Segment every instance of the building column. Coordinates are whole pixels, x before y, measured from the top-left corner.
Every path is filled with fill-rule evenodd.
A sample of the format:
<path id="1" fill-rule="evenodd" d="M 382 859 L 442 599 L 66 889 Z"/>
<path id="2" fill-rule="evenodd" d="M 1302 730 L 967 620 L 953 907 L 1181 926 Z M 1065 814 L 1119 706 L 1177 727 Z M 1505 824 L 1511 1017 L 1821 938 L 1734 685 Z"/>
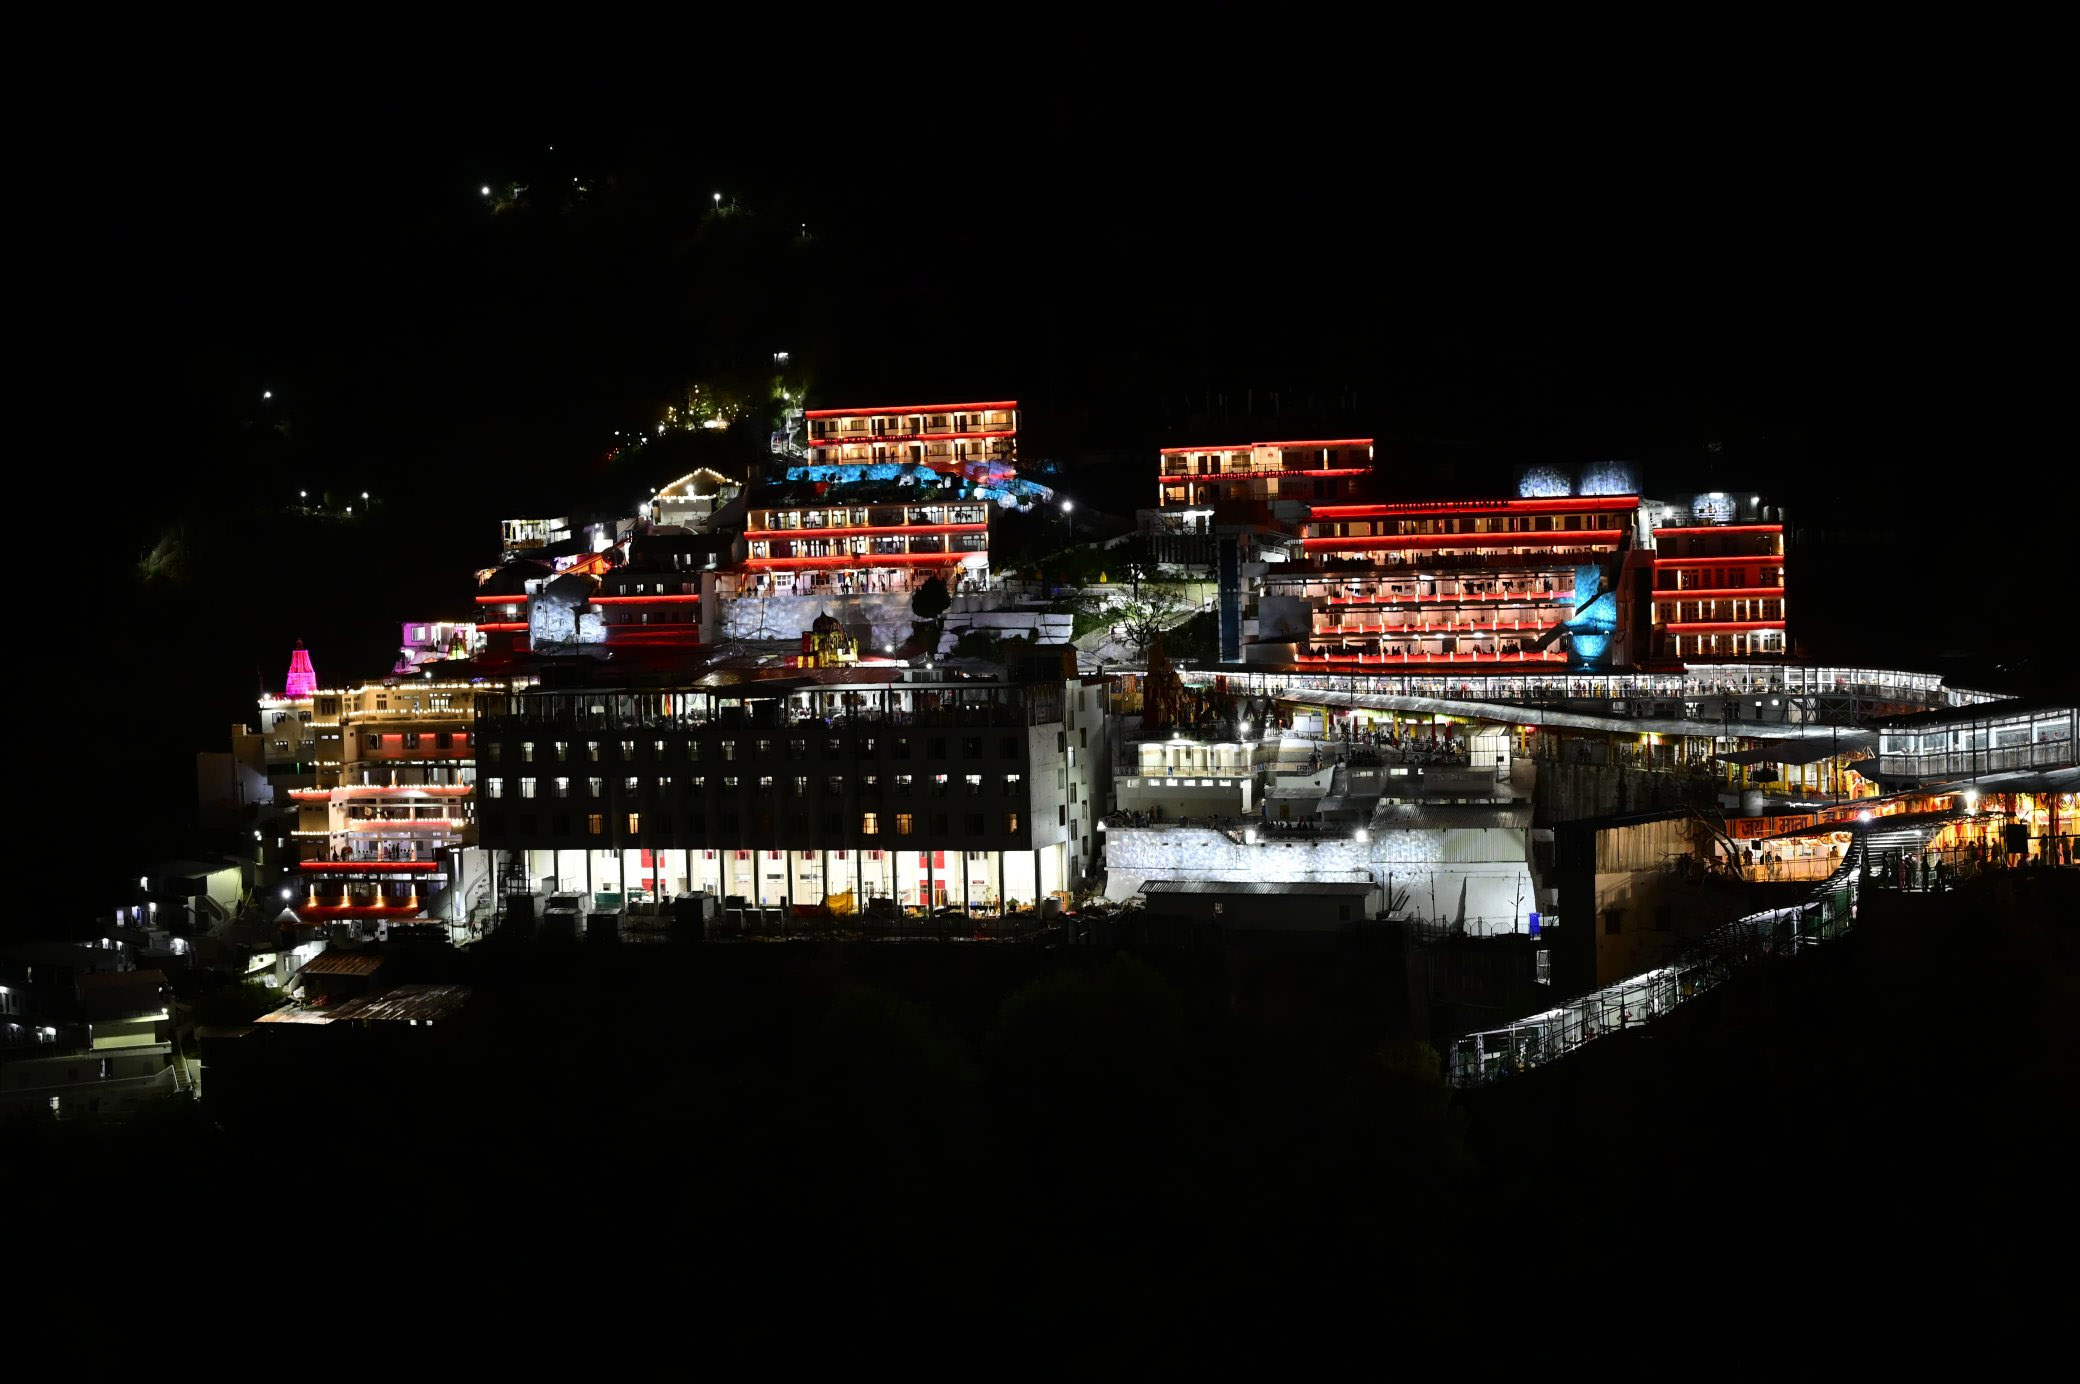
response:
<path id="1" fill-rule="evenodd" d="M 1007 898 L 1006 889 L 1005 858 L 1008 852 L 1001 849 L 997 851 L 997 872 L 998 876 L 997 903 L 1000 918 L 1004 913 Z"/>
<path id="2" fill-rule="evenodd" d="M 927 850 L 919 853 L 923 856 L 925 868 L 924 876 L 925 880 L 923 900 L 926 916 L 930 916 L 935 904 L 933 852 Z"/>

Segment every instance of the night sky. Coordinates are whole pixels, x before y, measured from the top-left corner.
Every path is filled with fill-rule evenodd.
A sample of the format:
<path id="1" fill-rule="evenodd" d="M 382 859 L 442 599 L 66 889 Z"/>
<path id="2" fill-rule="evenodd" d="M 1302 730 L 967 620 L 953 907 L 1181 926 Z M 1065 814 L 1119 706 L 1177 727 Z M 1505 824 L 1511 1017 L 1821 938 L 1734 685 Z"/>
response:
<path id="1" fill-rule="evenodd" d="M 1632 35 L 1383 32 L 1361 44 L 1182 31 L 1143 53 L 1108 35 L 876 34 L 858 51 L 803 18 L 791 34 L 575 37 L 553 27 L 279 30 L 271 17 L 101 36 L 70 85 L 15 137 L 33 342 L 28 395 L 39 430 L 23 536 L 56 549 L 90 633 L 39 625 L 35 638 L 126 693 L 167 682 L 136 742 L 87 751 L 92 771 L 138 778 L 165 812 L 186 811 L 194 750 L 217 747 L 302 636 L 327 681 L 382 673 L 399 620 L 466 609 L 468 574 L 494 557 L 496 518 L 630 492 L 666 477 L 604 453 L 686 381 L 794 351 L 824 404 L 964 393 L 1022 399 L 1029 455 L 1131 454 L 1077 481 L 1104 508 L 1141 504 L 1154 445 L 1262 436 L 1303 421 L 1379 437 L 1387 485 L 1415 494 L 1501 481 L 1528 462 L 1640 459 L 1648 492 L 1755 489 L 1791 508 L 1794 633 L 1815 657 L 1951 670 L 2043 691 L 2071 677 L 2052 576 L 2073 487 L 2070 444 L 2052 424 L 2071 335 L 2055 298 L 2074 235 L 2055 135 L 2051 41 L 2023 30 L 1714 32 L 1675 36 L 1654 56 Z M 350 535 L 311 532 L 280 513 L 299 488 L 382 496 L 376 520 Z M 947 82 L 958 43 L 1017 51 L 988 81 Z M 179 581 L 141 590 L 135 564 L 171 531 L 183 556 Z M 906 78 L 858 100 L 842 79 L 870 53 Z M 526 182 L 527 207 L 493 217 L 478 187 Z"/>

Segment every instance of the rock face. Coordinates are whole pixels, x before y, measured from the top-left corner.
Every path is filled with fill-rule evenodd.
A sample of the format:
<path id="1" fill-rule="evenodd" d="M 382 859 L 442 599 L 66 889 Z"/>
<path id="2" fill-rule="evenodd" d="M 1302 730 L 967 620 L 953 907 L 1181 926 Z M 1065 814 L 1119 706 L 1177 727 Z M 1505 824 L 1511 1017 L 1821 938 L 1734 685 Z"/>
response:
<path id="1" fill-rule="evenodd" d="M 910 639 L 916 618 L 911 609 L 909 593 L 743 596 L 726 603 L 719 637 L 726 639 L 793 639 L 814 628 L 817 620 L 827 614 L 860 642 L 862 656 L 881 653 L 887 645 L 901 645 Z"/>
<path id="2" fill-rule="evenodd" d="M 529 635 L 531 647 L 538 649 L 551 645 L 603 644 L 607 638 L 603 615 L 586 608 L 586 603 L 599 584 L 594 580 L 566 575 L 549 583 L 529 605 Z"/>

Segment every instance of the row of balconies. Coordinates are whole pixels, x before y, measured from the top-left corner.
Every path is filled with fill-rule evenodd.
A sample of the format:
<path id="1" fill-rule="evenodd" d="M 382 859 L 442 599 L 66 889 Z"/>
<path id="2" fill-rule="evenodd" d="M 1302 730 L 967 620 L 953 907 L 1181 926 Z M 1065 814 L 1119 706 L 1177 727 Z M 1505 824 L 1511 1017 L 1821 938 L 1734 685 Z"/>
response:
<path id="1" fill-rule="evenodd" d="M 1464 633 L 1541 632 L 1555 621 L 1526 614 L 1513 618 L 1504 618 L 1509 612 L 1497 611 L 1492 619 L 1485 621 L 1470 617 L 1439 622 L 1408 619 L 1367 621 L 1343 616 L 1333 617 L 1317 614 L 1314 627 L 1315 637 L 1340 636 L 1414 635 L 1419 636 Z"/>
<path id="2" fill-rule="evenodd" d="M 971 533 L 841 539 L 779 539 L 760 534 L 750 535 L 749 550 L 751 560 L 782 560 L 792 558 L 854 557 L 869 561 L 877 557 L 948 554 L 953 555 L 987 551 L 987 535 L 980 533 Z"/>
<path id="3" fill-rule="evenodd" d="M 747 536 L 754 537 L 762 533 L 801 530 L 848 530 L 878 528 L 895 529 L 916 526 L 970 524 L 987 524 L 989 513 L 985 505 L 931 505 L 923 506 L 875 506 L 823 509 L 778 509 L 755 511 L 750 515 Z"/>
<path id="4" fill-rule="evenodd" d="M 1005 411 L 994 412 L 890 415 L 841 419 L 810 419 L 810 439 L 812 443 L 863 440 L 888 440 L 920 436 L 929 437 L 970 432 L 990 432 L 1010 430 L 1016 428 L 1015 415 Z"/>

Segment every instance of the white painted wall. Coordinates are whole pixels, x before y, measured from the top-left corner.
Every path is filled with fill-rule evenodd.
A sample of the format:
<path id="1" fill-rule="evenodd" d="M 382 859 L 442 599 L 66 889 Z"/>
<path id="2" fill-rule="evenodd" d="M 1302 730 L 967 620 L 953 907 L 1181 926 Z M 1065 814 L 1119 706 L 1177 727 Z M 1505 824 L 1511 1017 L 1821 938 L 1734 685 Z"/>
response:
<path id="1" fill-rule="evenodd" d="M 1263 834 L 1255 845 L 1245 845 L 1212 828 L 1113 828 L 1107 831 L 1107 895 L 1117 901 L 1133 897 L 1150 879 L 1267 880 L 1294 882 L 1372 880 L 1377 890 L 1369 907 L 1378 909 L 1388 885 L 1408 896 L 1402 915 L 1450 922 L 1463 917 L 1468 931 L 1482 934 L 1509 933 L 1535 905 L 1524 831 L 1494 828 L 1375 832 L 1363 843 L 1351 836 L 1293 841 Z"/>

